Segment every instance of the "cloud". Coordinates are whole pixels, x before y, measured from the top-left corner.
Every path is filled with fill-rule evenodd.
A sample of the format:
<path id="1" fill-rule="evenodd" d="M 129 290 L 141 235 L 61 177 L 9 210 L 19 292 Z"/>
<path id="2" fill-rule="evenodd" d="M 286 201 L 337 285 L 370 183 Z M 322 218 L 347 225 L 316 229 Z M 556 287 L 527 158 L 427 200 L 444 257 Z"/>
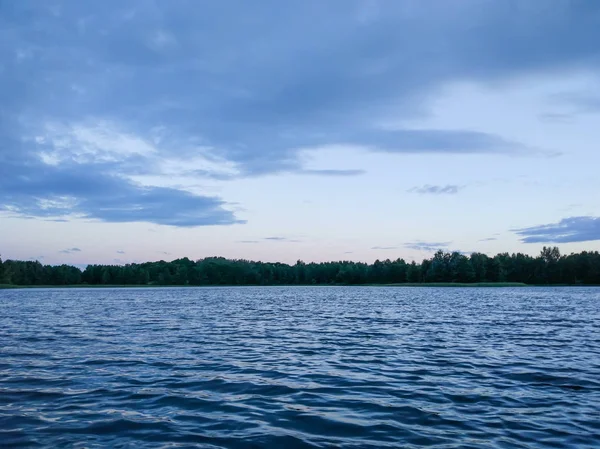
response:
<path id="1" fill-rule="evenodd" d="M 126 252 L 121 250 L 116 251 L 117 254 L 126 254 Z"/>
<path id="2" fill-rule="evenodd" d="M 432 252 L 437 251 L 441 249 L 446 250 L 448 246 L 452 242 L 423 242 L 420 241 L 416 242 L 405 243 L 404 247 L 410 249 L 419 251 Z"/>
<path id="3" fill-rule="evenodd" d="M 145 186 L 137 184 L 120 176 L 111 174 L 110 168 L 91 164 L 64 163 L 59 166 L 49 166 L 30 159 L 19 163 L 5 163 L 0 168 L 0 211 L 7 211 L 23 215 L 47 218 L 64 217 L 72 217 L 89 218 L 107 222 L 148 222 L 156 224 L 179 226 L 225 225 L 245 222 L 236 218 L 232 212 L 224 208 L 225 204 L 220 198 L 194 194 L 188 191 L 165 187 Z"/>
<path id="4" fill-rule="evenodd" d="M 65 254 L 70 254 L 78 252 L 82 252 L 80 251 L 82 250 L 76 247 L 72 247 L 74 248 L 65 249 L 60 251 L 60 253 Z"/>
<path id="5" fill-rule="evenodd" d="M 516 153 L 524 150 L 529 151 L 525 146 L 519 143 L 510 141 L 494 134 L 463 130 L 447 130 L 425 129 L 414 130 L 408 129 L 401 129 L 397 130 L 380 131 L 364 142 L 365 145 L 376 145 L 375 151 L 394 153 L 440 153 L 463 154 L 492 153 Z"/>
<path id="6" fill-rule="evenodd" d="M 600 217 L 582 216 L 562 219 L 557 223 L 548 224 L 513 230 L 516 234 L 520 236 L 523 243 L 567 243 L 600 240 Z"/>
<path id="7" fill-rule="evenodd" d="M 394 250 L 398 248 L 399 247 L 393 246 L 375 246 L 370 249 L 375 250 Z"/>
<path id="8" fill-rule="evenodd" d="M 480 242 L 495 241 L 498 239 L 495 237 L 488 237 L 490 238 L 486 238 L 478 240 Z"/>
<path id="9" fill-rule="evenodd" d="M 596 114 L 600 113 L 600 95 L 597 93 L 600 86 L 597 82 L 588 86 L 587 90 L 583 89 L 575 91 L 567 91 L 553 94 L 548 97 L 548 102 L 553 110 L 538 115 L 541 121 L 557 123 L 571 123 L 578 116 L 584 114 Z"/>
<path id="10" fill-rule="evenodd" d="M 533 150 L 502 136 L 469 129 L 384 129 L 379 124 L 388 122 L 403 123 L 427 113 L 440 91 L 451 82 L 494 82 L 554 70 L 577 68 L 598 72 L 599 6 L 596 2 L 561 1 L 549 8 L 538 2 L 520 6 L 512 2 L 441 2 L 437 1 L 368 3 L 342 0 L 286 3 L 275 0 L 232 6 L 229 2 L 205 3 L 194 9 L 177 2 L 154 2 L 151 8 L 142 0 L 102 3 L 55 0 L 56 8 L 38 7 L 36 0 L 23 0 L 0 5 L 2 108 L 0 112 L 0 208 L 11 213 L 53 219 L 77 216 L 111 222 L 141 221 L 172 226 L 224 225 L 244 222 L 228 210 L 226 200 L 193 189 L 163 187 L 171 177 L 194 173 L 196 185 L 205 180 L 224 182 L 234 178 L 279 173 L 331 176 L 357 176 L 362 170 L 307 169 L 300 156 L 302 148 L 342 144 L 357 146 L 372 152 L 456 154 L 519 154 Z"/>
<path id="11" fill-rule="evenodd" d="M 557 116 L 566 115 L 571 116 L 575 114 L 597 113 L 600 112 L 600 95 L 598 95 L 597 90 L 598 86 L 595 86 L 592 90 L 585 92 L 580 91 L 576 92 L 564 92 L 551 96 L 550 101 L 557 105 L 568 108 L 572 114 L 545 114 L 550 116 L 554 115 Z"/>
<path id="12" fill-rule="evenodd" d="M 269 237 L 265 237 L 264 240 L 276 242 L 285 242 L 296 243 L 300 242 L 300 240 L 290 239 L 285 237 L 275 236 L 271 236 Z"/>
<path id="13" fill-rule="evenodd" d="M 433 185 L 425 185 L 421 187 L 414 187 L 406 191 L 410 193 L 429 194 L 433 194 L 437 195 L 444 194 L 456 194 L 464 187 L 457 185 L 447 185 L 443 186 Z"/>
<path id="14" fill-rule="evenodd" d="M 237 243 L 250 244 L 255 244 L 260 242 L 256 240 L 240 240 L 242 241 L 237 241 Z"/>

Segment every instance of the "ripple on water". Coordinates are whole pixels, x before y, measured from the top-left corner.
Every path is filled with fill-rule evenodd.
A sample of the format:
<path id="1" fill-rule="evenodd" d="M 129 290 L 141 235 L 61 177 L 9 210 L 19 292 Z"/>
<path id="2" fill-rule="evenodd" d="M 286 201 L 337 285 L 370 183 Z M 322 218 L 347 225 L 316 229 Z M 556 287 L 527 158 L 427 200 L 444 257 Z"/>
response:
<path id="1" fill-rule="evenodd" d="M 445 289 L 433 288 L 272 287 L 268 288 L 216 288 L 13 290 L 0 292 L 0 447 L 66 447 L 347 448 L 416 447 L 449 448 L 587 448 L 598 447 L 600 424 L 600 288 Z"/>

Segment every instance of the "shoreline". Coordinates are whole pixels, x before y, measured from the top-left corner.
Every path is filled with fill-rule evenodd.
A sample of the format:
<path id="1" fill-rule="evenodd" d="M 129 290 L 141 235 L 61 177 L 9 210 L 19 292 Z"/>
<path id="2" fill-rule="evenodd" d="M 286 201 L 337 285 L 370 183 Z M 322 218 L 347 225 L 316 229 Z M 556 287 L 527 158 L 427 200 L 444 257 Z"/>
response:
<path id="1" fill-rule="evenodd" d="M 376 287 L 391 287 L 400 288 L 404 287 L 443 288 L 508 288 L 541 287 L 596 287 L 599 285 L 593 284 L 588 285 L 578 284 L 529 284 L 514 282 L 501 282 L 491 283 L 487 282 L 477 283 L 445 283 L 409 283 L 387 284 L 320 284 L 316 285 L 306 284 L 254 285 L 250 284 L 246 285 L 87 285 L 83 284 L 65 285 L 22 285 L 0 284 L 0 290 L 29 289 L 133 289 L 137 288 L 141 289 L 156 288 L 221 288 L 244 287 L 256 287 L 260 288 L 269 287 Z"/>

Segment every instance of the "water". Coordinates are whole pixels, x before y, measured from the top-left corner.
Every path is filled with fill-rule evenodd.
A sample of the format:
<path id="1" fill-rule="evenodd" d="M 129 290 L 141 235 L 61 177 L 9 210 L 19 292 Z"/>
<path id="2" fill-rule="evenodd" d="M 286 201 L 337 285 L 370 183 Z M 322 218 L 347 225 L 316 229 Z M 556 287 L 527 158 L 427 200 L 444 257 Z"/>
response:
<path id="1" fill-rule="evenodd" d="M 549 288 L 481 289 L 329 287 L 251 288 L 82 289 L 0 291 L 0 447 L 92 447 L 329 448 L 431 447 L 436 448 L 591 448 L 600 446 L 600 288 Z"/>

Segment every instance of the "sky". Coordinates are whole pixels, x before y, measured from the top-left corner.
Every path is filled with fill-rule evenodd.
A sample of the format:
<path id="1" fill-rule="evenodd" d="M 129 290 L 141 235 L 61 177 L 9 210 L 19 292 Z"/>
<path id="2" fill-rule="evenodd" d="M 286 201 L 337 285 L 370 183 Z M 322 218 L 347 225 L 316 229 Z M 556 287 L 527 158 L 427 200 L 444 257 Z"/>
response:
<path id="1" fill-rule="evenodd" d="M 35 259 L 47 264 L 127 263 L 151 260 L 218 256 L 281 262 L 392 259 L 421 260 L 437 251 L 538 253 L 544 245 L 558 245 L 563 253 L 600 249 L 600 2 L 593 0 L 502 1 L 492 0 L 253 0 L 169 0 L 108 0 L 104 2 L 5 0 L 0 1 L 0 253 L 4 259 Z"/>

